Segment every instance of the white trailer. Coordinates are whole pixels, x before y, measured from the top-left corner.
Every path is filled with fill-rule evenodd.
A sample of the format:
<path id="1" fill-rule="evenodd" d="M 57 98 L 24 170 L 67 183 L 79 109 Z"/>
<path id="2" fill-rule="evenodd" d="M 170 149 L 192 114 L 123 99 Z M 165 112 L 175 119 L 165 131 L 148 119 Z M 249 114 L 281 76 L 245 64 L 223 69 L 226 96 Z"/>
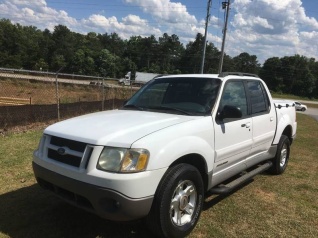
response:
<path id="1" fill-rule="evenodd" d="M 123 85 L 142 85 L 146 83 L 155 77 L 159 75 L 160 74 L 153 73 L 137 72 L 135 73 L 135 77 L 132 76 L 131 72 L 128 72 L 125 76 L 125 78 L 119 80 L 119 83 Z"/>
<path id="2" fill-rule="evenodd" d="M 160 74 L 152 73 L 136 72 L 135 79 L 135 83 L 139 83 L 144 84 L 146 83 L 155 77 L 159 75 Z"/>

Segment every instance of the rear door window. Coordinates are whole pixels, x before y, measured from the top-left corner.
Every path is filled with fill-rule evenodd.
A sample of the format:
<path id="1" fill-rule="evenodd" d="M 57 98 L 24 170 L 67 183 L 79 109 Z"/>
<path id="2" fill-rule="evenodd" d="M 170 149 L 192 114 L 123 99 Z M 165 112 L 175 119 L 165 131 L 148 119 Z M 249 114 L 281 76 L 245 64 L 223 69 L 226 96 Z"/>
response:
<path id="1" fill-rule="evenodd" d="M 269 111 L 269 106 L 264 87 L 262 86 L 260 81 L 248 81 L 247 84 L 247 86 L 250 98 L 251 106 L 251 113 L 254 114 L 261 113 L 265 113 Z"/>

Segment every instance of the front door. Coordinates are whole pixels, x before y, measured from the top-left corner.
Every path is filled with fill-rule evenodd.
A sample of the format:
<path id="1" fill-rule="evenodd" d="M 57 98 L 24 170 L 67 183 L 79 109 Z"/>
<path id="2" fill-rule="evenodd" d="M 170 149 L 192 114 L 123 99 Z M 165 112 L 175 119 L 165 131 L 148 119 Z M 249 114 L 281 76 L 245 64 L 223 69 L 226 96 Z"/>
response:
<path id="1" fill-rule="evenodd" d="M 245 169 L 246 165 L 244 161 L 249 155 L 253 143 L 252 138 L 253 126 L 252 119 L 248 114 L 247 98 L 243 81 L 239 80 L 232 80 L 234 81 L 229 81 L 225 84 L 219 105 L 218 112 L 220 112 L 225 105 L 235 106 L 241 110 L 242 114 L 242 118 L 229 119 L 225 119 L 221 121 L 216 120 L 215 127 L 215 166 L 214 168 L 212 184 L 215 185 L 226 178 L 229 178 Z"/>

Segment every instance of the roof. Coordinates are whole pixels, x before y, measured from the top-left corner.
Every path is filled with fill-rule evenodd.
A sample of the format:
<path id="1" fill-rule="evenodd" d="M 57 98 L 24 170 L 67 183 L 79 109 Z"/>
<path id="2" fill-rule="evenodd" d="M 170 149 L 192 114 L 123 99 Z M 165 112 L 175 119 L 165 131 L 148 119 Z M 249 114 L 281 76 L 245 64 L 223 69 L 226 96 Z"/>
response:
<path id="1" fill-rule="evenodd" d="M 222 80 L 226 77 L 237 76 L 246 78 L 256 78 L 260 79 L 258 75 L 254 74 L 239 72 L 223 72 L 220 74 L 186 74 L 168 75 L 161 75 L 157 77 L 159 77 L 172 78 L 170 77 L 177 78 L 183 78 L 194 77 L 203 78 L 201 77 L 208 78 L 218 78 Z"/>

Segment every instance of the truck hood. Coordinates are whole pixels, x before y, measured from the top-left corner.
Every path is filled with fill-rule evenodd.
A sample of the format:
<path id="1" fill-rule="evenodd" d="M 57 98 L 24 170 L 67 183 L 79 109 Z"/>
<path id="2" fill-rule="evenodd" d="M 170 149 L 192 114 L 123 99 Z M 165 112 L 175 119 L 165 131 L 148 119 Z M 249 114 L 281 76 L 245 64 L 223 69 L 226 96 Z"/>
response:
<path id="1" fill-rule="evenodd" d="M 112 111 L 106 111 L 89 114 L 62 121 L 52 125 L 45 129 L 44 133 L 50 135 L 65 138 L 72 140 L 84 142 L 88 144 L 129 148 L 133 142 L 145 136 L 154 132 L 170 126 L 192 120 L 196 117 L 171 114 L 144 111 L 122 110 L 114 110 Z"/>

